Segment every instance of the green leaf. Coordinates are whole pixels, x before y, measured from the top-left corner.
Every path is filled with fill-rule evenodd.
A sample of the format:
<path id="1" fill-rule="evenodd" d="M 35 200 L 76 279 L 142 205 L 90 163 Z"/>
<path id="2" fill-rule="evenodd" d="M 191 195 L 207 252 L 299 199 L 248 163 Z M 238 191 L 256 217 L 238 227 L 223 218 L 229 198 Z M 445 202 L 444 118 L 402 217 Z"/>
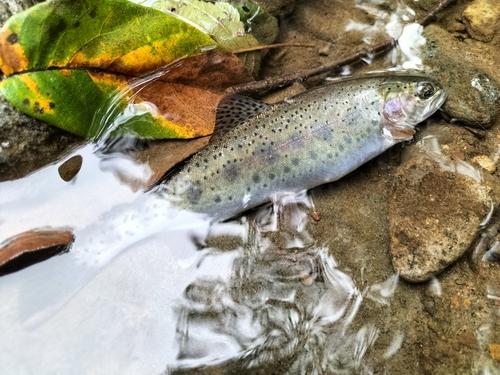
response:
<path id="1" fill-rule="evenodd" d="M 230 51 L 236 51 L 258 46 L 260 42 L 252 35 L 246 33 L 244 24 L 240 19 L 240 14 L 237 8 L 230 3 L 222 2 L 211 3 L 200 0 L 159 0 L 153 4 L 155 8 L 176 16 L 194 25 L 202 31 L 209 35 L 222 47 Z M 247 52 L 239 55 L 240 59 L 244 62 L 247 69 L 256 75 L 260 67 L 260 51 L 255 52 Z"/>
<path id="2" fill-rule="evenodd" d="M 0 83 L 0 92 L 14 105 L 28 114 L 80 136 L 88 137 L 124 133 L 150 138 L 190 138 L 211 134 L 215 120 L 215 109 L 225 88 L 251 79 L 242 65 L 234 55 L 216 49 L 217 43 L 202 31 L 174 16 L 124 0 L 50 0 L 11 17 L 0 31 L 0 67 L 7 78 Z M 159 69 L 169 70 L 156 82 L 138 84 L 133 79 Z M 115 129 L 116 119 L 120 120 L 120 127 Z"/>
<path id="3" fill-rule="evenodd" d="M 215 48 L 217 44 L 210 37 L 196 28 L 176 18 L 153 9 L 137 5 L 125 0 L 109 0 L 105 1 L 89 0 L 54 0 L 41 3 L 9 19 L 2 29 L 0 36 L 0 67 L 6 76 L 24 71 L 52 68 L 95 68 L 125 74 L 134 75 L 143 74 L 170 63 L 177 59 L 199 53 L 206 49 Z"/>
<path id="4" fill-rule="evenodd" d="M 257 4 L 249 1 L 238 1 L 233 4 L 239 12 L 241 21 L 245 24 L 246 33 L 251 33 L 258 41 L 262 45 L 269 45 L 274 43 L 278 37 L 279 29 L 278 22 L 276 18 L 268 13 Z"/>

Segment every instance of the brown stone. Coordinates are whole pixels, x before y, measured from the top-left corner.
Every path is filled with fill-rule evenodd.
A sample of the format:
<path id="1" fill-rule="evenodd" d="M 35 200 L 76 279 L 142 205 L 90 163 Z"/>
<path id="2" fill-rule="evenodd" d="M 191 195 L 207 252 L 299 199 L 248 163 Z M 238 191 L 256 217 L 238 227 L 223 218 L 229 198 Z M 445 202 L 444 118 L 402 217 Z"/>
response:
<path id="1" fill-rule="evenodd" d="M 464 23 L 468 33 L 474 39 L 484 42 L 488 42 L 492 40 L 496 32 L 498 32 L 498 26 L 500 18 L 500 8 L 497 0 L 476 0 L 469 4 L 462 14 Z"/>
<path id="2" fill-rule="evenodd" d="M 411 282 L 421 282 L 429 280 L 432 276 L 441 272 L 460 257 L 471 245 L 480 229 L 479 224 L 487 214 L 490 207 L 489 199 L 485 188 L 474 179 L 456 172 L 460 166 L 465 168 L 466 164 L 461 161 L 454 161 L 442 155 L 434 154 L 434 158 L 424 148 L 399 168 L 396 186 L 391 198 L 389 207 L 390 235 L 390 247 L 392 264 L 401 277 Z"/>

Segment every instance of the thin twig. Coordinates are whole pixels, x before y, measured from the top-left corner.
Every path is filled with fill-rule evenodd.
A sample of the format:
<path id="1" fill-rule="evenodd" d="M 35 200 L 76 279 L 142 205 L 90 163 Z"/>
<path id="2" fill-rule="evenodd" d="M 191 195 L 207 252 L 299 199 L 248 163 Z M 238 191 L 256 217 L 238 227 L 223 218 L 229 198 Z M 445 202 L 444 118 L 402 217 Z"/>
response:
<path id="1" fill-rule="evenodd" d="M 388 50 L 397 44 L 397 40 L 391 38 L 373 47 L 365 47 L 359 50 L 355 53 L 341 60 L 325 64 L 318 67 L 304 70 L 277 77 L 271 77 L 266 79 L 233 86 L 227 89 L 226 92 L 236 94 L 246 94 L 270 89 L 274 88 L 278 88 L 289 85 L 298 80 L 304 80 L 310 77 L 328 72 L 350 64 L 358 62 L 367 57 L 372 57 L 375 55 Z M 424 17 L 419 22 L 420 25 L 424 26 L 430 22 L 436 15 L 439 12 L 455 0 L 443 0 Z"/>
<path id="2" fill-rule="evenodd" d="M 435 18 L 437 14 L 438 13 L 446 7 L 450 5 L 452 3 L 456 1 L 457 0 L 443 0 L 435 7 L 425 16 L 421 19 L 418 23 L 423 26 L 427 26 L 433 18 Z"/>
<path id="3" fill-rule="evenodd" d="M 278 43 L 280 44 L 275 44 L 258 46 L 232 51 L 235 54 L 257 51 L 265 49 L 279 48 L 282 47 L 308 47 L 306 48 L 317 47 L 313 44 L 295 43 Z"/>

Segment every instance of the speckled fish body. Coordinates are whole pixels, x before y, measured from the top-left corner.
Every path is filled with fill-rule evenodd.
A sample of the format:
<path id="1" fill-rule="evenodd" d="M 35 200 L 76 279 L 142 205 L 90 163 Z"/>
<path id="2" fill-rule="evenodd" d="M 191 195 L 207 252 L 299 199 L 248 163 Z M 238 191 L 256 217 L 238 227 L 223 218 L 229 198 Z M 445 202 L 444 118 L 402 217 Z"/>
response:
<path id="1" fill-rule="evenodd" d="M 306 92 L 280 103 L 267 106 L 258 113 L 215 139 L 205 148 L 189 160 L 165 185 L 164 192 L 174 205 L 190 210 L 205 213 L 216 219 L 225 219 L 268 201 L 275 194 L 292 193 L 337 180 L 399 142 L 411 139 L 414 133 L 414 127 L 435 112 L 445 100 L 446 94 L 440 84 L 428 78 L 413 76 L 376 76 L 367 78 L 352 79 L 329 84 Z M 242 111 L 238 102 L 227 110 Z"/>

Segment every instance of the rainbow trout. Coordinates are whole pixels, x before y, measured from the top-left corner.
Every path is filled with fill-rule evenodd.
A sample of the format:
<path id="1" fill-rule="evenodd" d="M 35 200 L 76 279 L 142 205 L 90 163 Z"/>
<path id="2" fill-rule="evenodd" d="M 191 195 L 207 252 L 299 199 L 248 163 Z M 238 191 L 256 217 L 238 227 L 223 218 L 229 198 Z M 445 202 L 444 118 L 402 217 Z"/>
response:
<path id="1" fill-rule="evenodd" d="M 255 100 L 239 96 L 230 96 L 221 103 L 217 112 L 218 125 L 210 144 L 189 160 L 164 184 L 162 193 L 176 206 L 197 212 L 203 212 L 217 220 L 229 218 L 245 210 L 264 203 L 276 194 L 297 192 L 339 179 L 397 143 L 412 139 L 415 132 L 414 127 L 434 113 L 444 102 L 447 95 L 440 84 L 428 78 L 415 76 L 375 76 L 341 81 L 310 90 L 277 104 L 267 105 Z"/>

